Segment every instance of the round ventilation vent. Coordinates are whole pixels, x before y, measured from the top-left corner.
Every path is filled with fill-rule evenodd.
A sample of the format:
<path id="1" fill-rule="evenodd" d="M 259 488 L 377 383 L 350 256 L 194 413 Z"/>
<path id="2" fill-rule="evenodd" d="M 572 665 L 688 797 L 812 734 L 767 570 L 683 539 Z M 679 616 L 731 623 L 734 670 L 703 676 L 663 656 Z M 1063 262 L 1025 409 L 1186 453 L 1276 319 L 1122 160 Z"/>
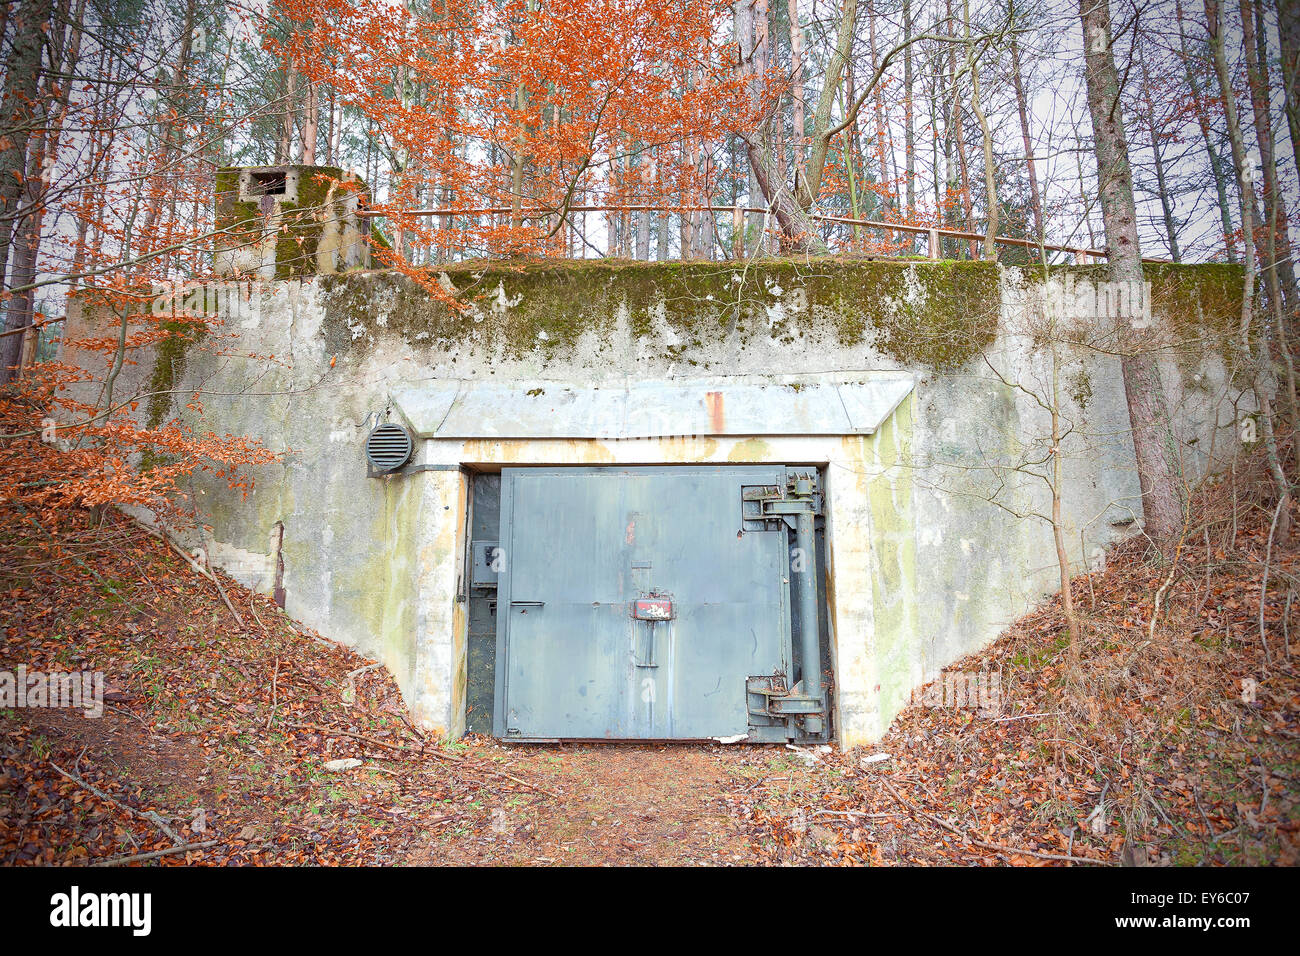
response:
<path id="1" fill-rule="evenodd" d="M 374 428 L 369 434 L 365 443 L 365 454 L 371 466 L 379 472 L 389 472 L 400 468 L 410 460 L 414 448 L 411 436 L 405 428 L 392 423 L 383 423 Z"/>

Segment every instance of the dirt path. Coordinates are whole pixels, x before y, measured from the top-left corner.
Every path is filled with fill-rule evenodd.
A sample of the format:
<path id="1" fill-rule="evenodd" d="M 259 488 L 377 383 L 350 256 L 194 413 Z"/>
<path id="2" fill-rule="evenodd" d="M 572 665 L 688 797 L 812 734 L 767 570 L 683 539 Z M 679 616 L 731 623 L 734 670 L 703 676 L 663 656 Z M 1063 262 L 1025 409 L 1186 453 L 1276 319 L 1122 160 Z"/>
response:
<path id="1" fill-rule="evenodd" d="M 735 756 L 713 747 L 683 746 L 582 745 L 511 748 L 486 746 L 510 755 L 502 770 L 516 772 L 559 797 L 518 794 L 488 809 L 485 827 L 438 834 L 410 862 L 468 864 L 653 865 L 742 864 L 756 862 L 754 844 L 718 797 L 734 784 Z"/>

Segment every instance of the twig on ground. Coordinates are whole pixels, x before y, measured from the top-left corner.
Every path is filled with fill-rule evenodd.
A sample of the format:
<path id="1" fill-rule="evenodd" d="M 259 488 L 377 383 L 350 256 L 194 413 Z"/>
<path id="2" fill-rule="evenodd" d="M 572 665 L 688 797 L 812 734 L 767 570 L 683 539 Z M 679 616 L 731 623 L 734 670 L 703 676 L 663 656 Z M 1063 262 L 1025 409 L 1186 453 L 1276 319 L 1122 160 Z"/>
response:
<path id="1" fill-rule="evenodd" d="M 159 829 L 176 844 L 180 844 L 185 841 L 166 823 L 160 815 L 153 811 L 139 811 L 117 800 L 103 791 L 88 783 L 78 776 L 63 769 L 53 762 L 49 762 L 49 766 L 62 776 L 78 786 L 86 790 L 99 799 L 111 804 L 130 815 L 150 823 Z"/>
<path id="2" fill-rule="evenodd" d="M 1271 663 L 1271 651 L 1268 643 L 1265 622 L 1265 607 L 1267 595 L 1267 588 L 1274 537 L 1279 517 L 1288 500 L 1287 496 L 1283 495 L 1279 500 L 1273 516 L 1269 531 L 1260 590 L 1258 621 L 1261 642 L 1266 663 Z"/>
<path id="3" fill-rule="evenodd" d="M 116 866 L 134 862 L 140 862 L 194 850 L 209 848 L 216 845 L 220 841 L 214 840 L 182 845 L 175 847 L 101 861 L 95 862 L 89 865 L 96 867 Z"/>

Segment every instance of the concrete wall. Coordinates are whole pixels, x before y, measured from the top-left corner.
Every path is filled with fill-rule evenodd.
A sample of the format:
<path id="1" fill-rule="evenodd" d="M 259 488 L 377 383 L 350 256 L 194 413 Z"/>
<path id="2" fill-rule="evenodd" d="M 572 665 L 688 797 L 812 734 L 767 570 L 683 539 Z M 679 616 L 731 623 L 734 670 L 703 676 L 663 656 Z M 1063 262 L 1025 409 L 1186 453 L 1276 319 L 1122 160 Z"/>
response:
<path id="1" fill-rule="evenodd" d="M 1046 297 L 1046 292 L 1099 274 L 1094 270 L 1058 271 L 1048 283 L 1031 274 L 988 265 L 813 262 L 797 263 L 457 267 L 437 279 L 469 305 L 458 311 L 406 279 L 380 272 L 263 284 L 241 308 L 217 304 L 223 324 L 162 369 L 154 352 L 139 353 L 118 389 L 176 389 L 182 408 L 194 390 L 202 391 L 202 414 L 181 410 L 199 428 L 255 436 L 286 455 L 285 465 L 263 467 L 247 500 L 212 479 L 199 480 L 199 502 L 215 531 L 214 560 L 251 585 L 270 591 L 281 523 L 288 613 L 386 663 L 419 719 L 434 732 L 452 735 L 463 729 L 466 628 L 462 583 L 468 467 L 489 470 L 516 463 L 552 464 L 738 462 L 822 465 L 827 476 L 830 615 L 841 743 L 864 744 L 880 737 L 911 691 L 954 660 L 989 643 L 1012 620 L 1056 588 L 1056 568 L 1043 481 L 1033 473 L 1049 446 L 1053 353 L 1061 414 L 1072 430 L 1060 445 L 1067 540 L 1076 571 L 1103 559 L 1104 549 L 1140 526 L 1140 501 L 1118 360 L 1106 351 L 1108 321 L 1091 314 L 1082 296 Z M 666 422 L 654 435 L 529 439 L 527 422 L 547 419 L 560 395 L 637 383 L 760 382 L 795 397 L 826 385 L 895 381 L 910 373 L 914 388 L 878 425 L 857 433 L 738 433 Z M 1231 322 L 1234 271 L 1188 268 L 1155 276 L 1152 320 L 1172 333 L 1162 369 L 1190 476 L 1234 451 L 1238 393 L 1217 348 Z M 486 420 L 482 437 L 440 437 L 417 396 L 451 386 L 467 393 L 491 382 L 504 431 Z M 368 479 L 361 444 L 377 415 L 417 426 L 416 471 Z M 1056 349 L 1044 345 L 1044 301 L 1055 330 Z"/>

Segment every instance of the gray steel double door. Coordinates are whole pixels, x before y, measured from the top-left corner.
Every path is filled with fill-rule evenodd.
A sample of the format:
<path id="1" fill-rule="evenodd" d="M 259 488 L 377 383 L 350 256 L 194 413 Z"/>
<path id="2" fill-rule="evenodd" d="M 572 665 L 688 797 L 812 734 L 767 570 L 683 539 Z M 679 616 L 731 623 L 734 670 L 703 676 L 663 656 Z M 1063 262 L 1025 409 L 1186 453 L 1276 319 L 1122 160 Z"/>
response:
<path id="1" fill-rule="evenodd" d="M 685 466 L 681 467 L 503 468 L 497 627 L 494 735 L 510 739 L 686 739 L 739 737 L 747 732 L 746 678 L 790 672 L 788 553 L 784 532 L 742 530 L 742 486 L 783 484 L 785 468 L 750 466 Z M 672 600 L 672 619 L 653 621 L 634 618 L 633 602 L 652 594 Z"/>

